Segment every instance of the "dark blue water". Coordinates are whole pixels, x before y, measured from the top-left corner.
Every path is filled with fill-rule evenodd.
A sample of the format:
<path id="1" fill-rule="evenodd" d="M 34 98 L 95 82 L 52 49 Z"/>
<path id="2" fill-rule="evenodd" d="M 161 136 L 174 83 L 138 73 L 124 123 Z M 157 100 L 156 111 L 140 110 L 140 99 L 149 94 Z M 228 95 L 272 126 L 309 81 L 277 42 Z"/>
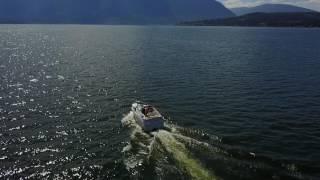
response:
<path id="1" fill-rule="evenodd" d="M 0 178 L 27 178 L 86 179 L 243 179 L 320 179 L 320 173 L 320 29 L 201 27 L 130 26 L 7 25 L 0 25 Z M 141 101 L 156 105 L 166 118 L 169 130 L 159 132 L 151 136 L 142 132 L 135 125 L 125 126 L 121 125 L 121 120 L 133 123 L 129 113 L 131 104 L 136 101 Z"/>

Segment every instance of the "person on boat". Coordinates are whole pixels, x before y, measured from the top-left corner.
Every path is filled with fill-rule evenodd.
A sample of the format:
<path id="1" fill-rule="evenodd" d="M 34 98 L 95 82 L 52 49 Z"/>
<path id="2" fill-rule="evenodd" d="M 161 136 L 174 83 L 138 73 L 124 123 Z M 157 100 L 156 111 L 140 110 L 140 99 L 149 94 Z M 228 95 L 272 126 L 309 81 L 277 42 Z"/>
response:
<path id="1" fill-rule="evenodd" d="M 151 106 L 146 106 L 142 109 L 142 113 L 147 116 L 148 114 L 149 113 L 153 112 L 153 107 Z"/>
<path id="2" fill-rule="evenodd" d="M 151 114 L 154 110 L 152 106 L 148 106 L 148 114 L 150 112 Z"/>

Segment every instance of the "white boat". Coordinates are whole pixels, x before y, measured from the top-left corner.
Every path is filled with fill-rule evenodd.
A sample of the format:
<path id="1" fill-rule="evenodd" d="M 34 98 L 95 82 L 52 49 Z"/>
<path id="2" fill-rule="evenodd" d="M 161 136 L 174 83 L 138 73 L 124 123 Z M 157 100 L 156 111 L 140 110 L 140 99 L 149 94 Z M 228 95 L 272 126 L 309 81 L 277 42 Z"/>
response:
<path id="1" fill-rule="evenodd" d="M 136 103 L 134 103 L 131 108 L 132 112 L 133 112 L 135 121 L 140 125 L 143 130 L 148 132 L 156 130 L 161 129 L 164 127 L 164 119 L 163 117 L 156 108 L 150 105 L 144 105 Z"/>

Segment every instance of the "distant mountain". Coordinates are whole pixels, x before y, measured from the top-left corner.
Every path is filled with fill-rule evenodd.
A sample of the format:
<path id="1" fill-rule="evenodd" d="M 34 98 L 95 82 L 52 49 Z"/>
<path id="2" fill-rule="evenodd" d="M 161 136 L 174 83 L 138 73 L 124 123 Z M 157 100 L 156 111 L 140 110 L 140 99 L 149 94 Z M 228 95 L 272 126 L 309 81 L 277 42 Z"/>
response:
<path id="1" fill-rule="evenodd" d="M 214 0 L 0 0 L 0 23 L 66 23 L 89 24 L 170 24 L 182 21 L 196 20 L 214 18 L 232 17 L 234 14 L 220 3 Z"/>
<path id="2" fill-rule="evenodd" d="M 182 25 L 205 26 L 246 26 L 269 27 L 320 27 L 320 13 L 308 12 L 301 12 L 299 13 L 255 13 L 243 15 L 241 16 L 222 19 L 204 20 L 201 21 L 183 22 L 178 25 Z"/>
<path id="3" fill-rule="evenodd" d="M 239 16 L 241 15 L 253 13 L 260 12 L 268 13 L 287 12 L 315 12 L 315 11 L 308 9 L 291 5 L 285 4 L 264 4 L 254 7 L 247 7 L 231 8 L 230 10 Z"/>

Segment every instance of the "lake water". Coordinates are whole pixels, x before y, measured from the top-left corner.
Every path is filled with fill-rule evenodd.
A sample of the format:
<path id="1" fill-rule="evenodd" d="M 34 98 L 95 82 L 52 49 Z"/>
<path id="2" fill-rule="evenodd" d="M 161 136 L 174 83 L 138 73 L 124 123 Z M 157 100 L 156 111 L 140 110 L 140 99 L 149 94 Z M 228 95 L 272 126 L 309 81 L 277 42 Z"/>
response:
<path id="1" fill-rule="evenodd" d="M 21 177 L 35 179 L 164 179 L 320 179 L 320 29 L 201 27 L 147 26 L 93 26 L 59 25 L 0 25 L 0 179 L 17 179 Z M 135 124 L 130 111 L 131 104 L 137 101 L 142 101 L 156 106 L 166 118 L 167 130 L 146 134 Z"/>

